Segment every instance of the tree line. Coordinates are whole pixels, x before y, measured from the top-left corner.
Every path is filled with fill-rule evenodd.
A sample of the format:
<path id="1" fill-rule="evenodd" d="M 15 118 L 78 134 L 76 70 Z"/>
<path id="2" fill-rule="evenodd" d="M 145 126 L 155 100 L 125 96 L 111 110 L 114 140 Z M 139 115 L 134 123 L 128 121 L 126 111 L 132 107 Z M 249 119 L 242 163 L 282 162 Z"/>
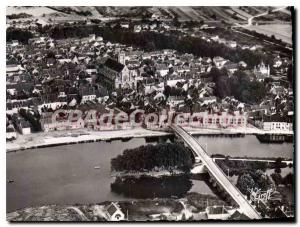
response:
<path id="1" fill-rule="evenodd" d="M 173 49 L 183 53 L 191 53 L 200 57 L 211 57 L 220 56 L 235 62 L 239 62 L 241 59 L 246 62 L 248 66 L 253 67 L 261 62 L 262 60 L 266 62 L 268 55 L 261 52 L 253 52 L 249 50 L 244 50 L 240 48 L 233 49 L 226 46 L 226 45 L 213 42 L 210 43 L 200 38 L 196 37 L 185 36 L 177 32 L 166 34 L 158 33 L 150 31 L 146 31 L 139 33 L 135 33 L 131 30 L 119 28 L 113 28 L 109 26 L 101 27 L 96 25 L 72 26 L 56 25 L 43 30 L 53 38 L 58 39 L 63 39 L 73 37 L 85 37 L 92 33 L 103 37 L 104 40 L 135 46 L 148 51 L 164 49 Z"/>

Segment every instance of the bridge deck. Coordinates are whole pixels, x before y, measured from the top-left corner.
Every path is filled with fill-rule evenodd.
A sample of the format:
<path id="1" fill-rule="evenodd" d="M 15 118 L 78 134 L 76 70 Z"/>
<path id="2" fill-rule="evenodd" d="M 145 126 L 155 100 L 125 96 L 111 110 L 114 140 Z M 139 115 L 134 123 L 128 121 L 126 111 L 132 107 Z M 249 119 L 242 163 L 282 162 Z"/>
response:
<path id="1" fill-rule="evenodd" d="M 251 204 L 247 200 L 239 190 L 231 183 L 223 172 L 215 162 L 208 156 L 206 152 L 195 138 L 189 135 L 185 130 L 180 127 L 176 125 L 172 125 L 171 127 L 177 135 L 179 135 L 184 141 L 200 158 L 210 173 L 218 182 L 229 194 L 237 203 L 239 206 L 241 211 L 251 219 L 259 219 L 261 218 L 259 214 Z"/>

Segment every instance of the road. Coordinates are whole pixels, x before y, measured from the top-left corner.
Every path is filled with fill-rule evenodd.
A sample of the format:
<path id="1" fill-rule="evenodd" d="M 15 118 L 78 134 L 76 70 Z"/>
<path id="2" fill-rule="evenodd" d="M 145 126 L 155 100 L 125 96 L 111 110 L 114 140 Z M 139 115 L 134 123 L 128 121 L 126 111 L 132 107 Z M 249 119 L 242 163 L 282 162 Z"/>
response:
<path id="1" fill-rule="evenodd" d="M 261 217 L 257 211 L 250 204 L 244 196 L 229 180 L 223 172 L 215 162 L 210 158 L 206 152 L 195 138 L 191 136 L 183 129 L 179 126 L 173 124 L 171 127 L 177 135 L 181 137 L 184 141 L 195 153 L 201 159 L 203 163 L 206 167 L 209 172 L 217 181 L 229 194 L 236 201 L 239 206 L 241 211 L 251 219 L 261 219 Z"/>
<path id="2" fill-rule="evenodd" d="M 248 23 L 245 25 L 237 24 L 234 26 L 231 27 L 247 27 L 252 25 L 254 17 L 255 18 L 256 18 L 267 15 L 268 13 L 269 15 L 269 11 L 268 11 L 261 13 L 257 15 L 253 16 L 248 19 Z M 285 9 L 287 7 L 285 6 L 283 7 L 281 7 L 273 9 L 271 12 L 281 11 Z"/>

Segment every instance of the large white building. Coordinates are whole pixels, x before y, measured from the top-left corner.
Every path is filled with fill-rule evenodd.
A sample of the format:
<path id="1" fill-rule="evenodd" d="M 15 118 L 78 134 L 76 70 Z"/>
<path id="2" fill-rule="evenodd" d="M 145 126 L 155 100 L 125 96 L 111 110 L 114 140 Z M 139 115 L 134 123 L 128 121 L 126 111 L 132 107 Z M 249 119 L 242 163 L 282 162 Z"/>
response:
<path id="1" fill-rule="evenodd" d="M 292 123 L 284 122 L 263 122 L 262 126 L 263 130 L 269 131 L 270 130 L 287 131 L 292 131 L 293 129 L 293 125 Z"/>
<path id="2" fill-rule="evenodd" d="M 263 63 L 265 62 L 261 62 L 261 64 L 258 64 L 260 65 L 254 67 L 254 74 L 256 75 L 260 75 L 258 74 L 265 76 L 265 77 L 269 77 L 270 75 L 270 69 L 269 65 L 267 66 Z"/>

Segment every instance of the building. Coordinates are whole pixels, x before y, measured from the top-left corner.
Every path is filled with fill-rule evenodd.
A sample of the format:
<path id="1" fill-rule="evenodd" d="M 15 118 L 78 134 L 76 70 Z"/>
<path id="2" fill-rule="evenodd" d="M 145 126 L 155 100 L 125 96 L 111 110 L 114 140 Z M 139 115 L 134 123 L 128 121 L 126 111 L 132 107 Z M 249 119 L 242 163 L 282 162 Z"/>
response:
<path id="1" fill-rule="evenodd" d="M 12 65 L 7 65 L 6 68 L 6 76 L 11 76 L 15 74 L 17 74 L 21 72 L 24 72 L 25 70 L 21 65 L 11 64 Z"/>
<path id="2" fill-rule="evenodd" d="M 232 113 L 225 112 L 211 113 L 210 113 L 206 111 L 205 112 L 201 112 L 193 113 L 193 118 L 190 118 L 191 122 L 189 124 L 194 126 L 195 127 L 215 128 L 238 127 L 246 127 L 248 118 L 247 114 L 243 113 L 238 112 L 240 111 L 235 111 Z"/>
<path id="3" fill-rule="evenodd" d="M 214 63 L 217 68 L 219 69 L 223 67 L 227 61 L 227 60 L 223 58 L 218 56 L 219 57 L 214 57 L 213 60 Z"/>
<path id="4" fill-rule="evenodd" d="M 228 219 L 231 215 L 224 206 L 208 206 L 206 209 L 207 214 L 207 218 L 210 220 L 224 220 Z"/>
<path id="5" fill-rule="evenodd" d="M 63 116 L 57 116 L 56 119 L 53 119 L 52 115 L 54 114 L 51 112 L 46 112 L 44 113 L 43 113 L 40 121 L 41 123 L 42 130 L 46 132 L 51 131 L 65 130 L 74 129 L 79 129 L 84 128 L 84 121 L 81 117 L 77 120 L 69 121 L 68 117 L 68 113 Z"/>
<path id="6" fill-rule="evenodd" d="M 12 140 L 17 138 L 17 135 L 15 130 L 13 126 L 11 125 L 9 125 L 6 129 L 6 140 Z"/>
<path id="7" fill-rule="evenodd" d="M 263 115 L 261 121 L 257 121 L 257 126 L 264 130 L 268 131 L 270 130 L 274 130 L 286 132 L 290 132 L 293 131 L 293 125 L 292 120 L 293 122 L 293 117 L 291 116 L 282 116 L 279 114 L 272 114 L 274 115 L 266 116 L 268 115 Z"/>
<path id="8" fill-rule="evenodd" d="M 237 63 L 230 62 L 226 62 L 224 66 L 228 71 L 232 74 L 238 70 L 239 66 Z"/>
<path id="9" fill-rule="evenodd" d="M 208 105 L 214 103 L 218 102 L 217 101 L 217 100 L 216 96 L 210 96 L 208 97 L 204 97 L 202 98 L 203 102 L 204 105 Z"/>
<path id="10" fill-rule="evenodd" d="M 235 41 L 228 41 L 227 44 L 228 47 L 232 48 L 236 48 L 237 46 L 237 42 Z"/>
<path id="11" fill-rule="evenodd" d="M 127 88 L 125 87 L 135 88 L 136 86 L 136 81 L 135 79 L 138 75 L 136 70 L 129 70 L 127 66 L 122 64 L 114 59 L 108 58 L 100 69 L 100 73 L 103 77 L 104 81 L 103 81 L 108 88 Z M 120 59 L 124 59 L 121 56 Z"/>
<path id="12" fill-rule="evenodd" d="M 273 68 L 274 66 L 274 68 L 278 68 L 282 66 L 283 63 L 280 57 L 281 56 L 277 56 L 274 60 Z"/>
<path id="13" fill-rule="evenodd" d="M 268 121 L 264 121 L 262 124 L 262 129 L 267 131 L 272 130 L 288 131 L 292 131 L 293 129 L 293 125 L 292 123 L 284 122 L 276 122 Z"/>
<path id="14" fill-rule="evenodd" d="M 24 135 L 31 134 L 31 130 L 30 123 L 24 119 L 22 118 L 19 119 L 18 129 L 20 133 Z"/>
<path id="15" fill-rule="evenodd" d="M 111 204 L 106 207 L 105 208 L 106 219 L 109 221 L 120 221 L 125 220 L 125 216 L 123 212 L 121 210 L 117 203 L 112 202 Z"/>
<path id="16" fill-rule="evenodd" d="M 81 103 L 84 103 L 88 101 L 92 101 L 96 99 L 96 92 L 94 88 L 95 87 L 88 86 L 84 86 L 86 87 L 81 87 L 80 90 L 80 94 L 82 98 L 81 101 Z"/>
<path id="17" fill-rule="evenodd" d="M 269 64 L 267 67 L 262 61 L 260 65 L 259 63 L 259 65 L 254 67 L 254 71 L 253 71 L 256 76 L 260 74 L 261 75 L 267 77 L 271 76 L 270 75 L 270 69 Z"/>

